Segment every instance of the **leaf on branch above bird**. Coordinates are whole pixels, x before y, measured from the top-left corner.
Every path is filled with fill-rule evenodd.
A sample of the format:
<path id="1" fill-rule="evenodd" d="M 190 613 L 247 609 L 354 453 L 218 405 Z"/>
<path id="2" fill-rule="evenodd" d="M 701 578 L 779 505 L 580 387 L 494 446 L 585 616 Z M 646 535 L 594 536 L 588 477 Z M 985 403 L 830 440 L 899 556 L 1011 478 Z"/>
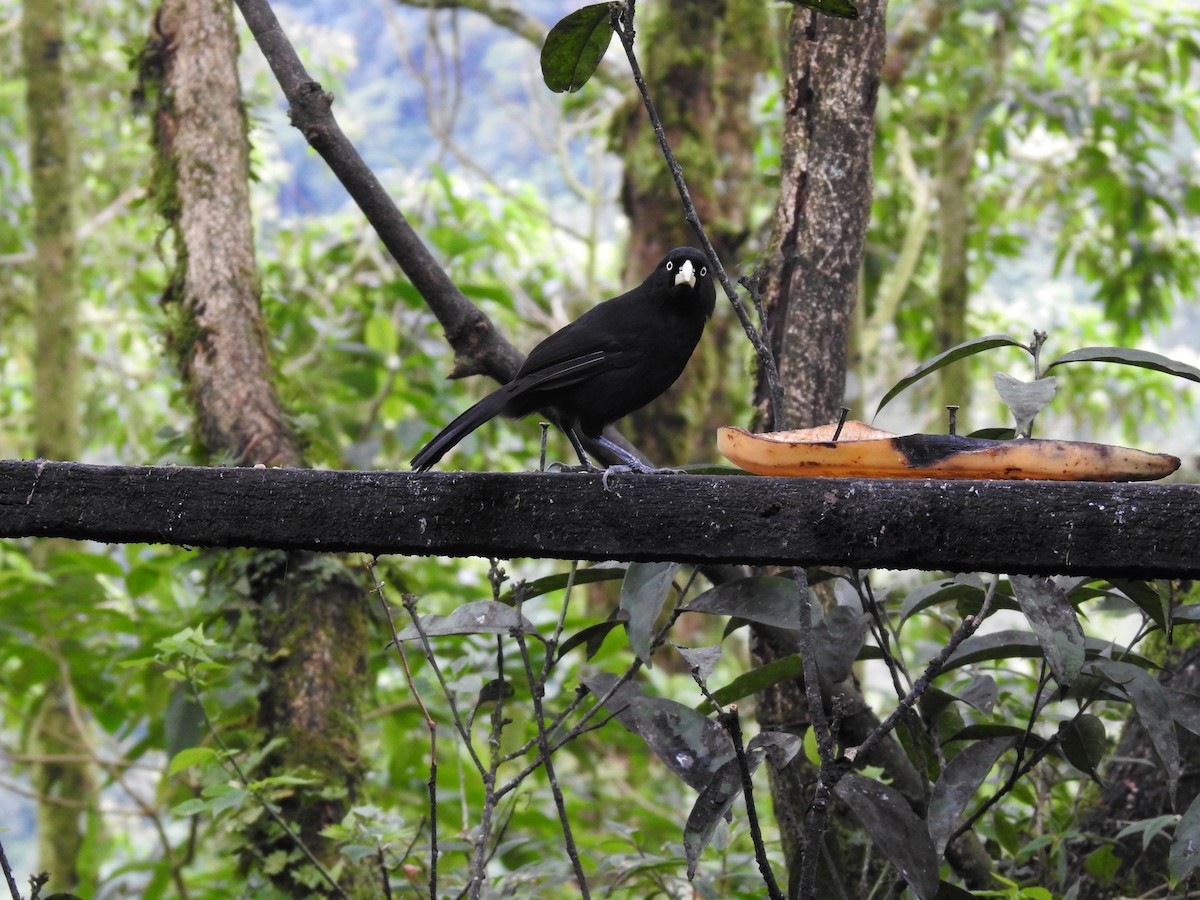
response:
<path id="1" fill-rule="evenodd" d="M 1076 362 L 1108 362 L 1144 368 L 1183 378 L 1200 383 L 1200 369 L 1183 362 L 1149 351 L 1116 347 L 1086 347 L 1069 352 L 1055 359 L 1044 370 L 1048 371 L 1058 365 Z"/>
<path id="2" fill-rule="evenodd" d="M 997 334 L 974 339 L 961 343 L 947 350 L 930 360 L 919 365 L 894 385 L 883 397 L 876 409 L 875 413 L 876 417 L 884 406 L 910 386 L 947 365 L 985 351 L 1001 346 L 1024 347 L 1020 342 L 1010 336 Z"/>
<path id="3" fill-rule="evenodd" d="M 1032 429 L 1032 423 L 1037 414 L 1049 404 L 1055 395 L 1057 384 L 1056 377 L 1042 377 L 1028 383 L 1002 372 L 995 372 L 993 376 L 994 385 L 1001 398 L 1009 408 L 1016 422 L 1016 430 L 1019 436 L 1029 437 Z"/>
<path id="4" fill-rule="evenodd" d="M 855 20 L 859 18 L 859 13 L 857 8 L 846 0 L 787 0 L 794 5 L 821 13 L 828 16 Z"/>
<path id="5" fill-rule="evenodd" d="M 568 15 L 555 24 L 545 39 L 540 58 L 544 83 L 555 93 L 579 91 L 597 69 L 613 37 L 610 6 L 607 2 L 587 6 Z"/>

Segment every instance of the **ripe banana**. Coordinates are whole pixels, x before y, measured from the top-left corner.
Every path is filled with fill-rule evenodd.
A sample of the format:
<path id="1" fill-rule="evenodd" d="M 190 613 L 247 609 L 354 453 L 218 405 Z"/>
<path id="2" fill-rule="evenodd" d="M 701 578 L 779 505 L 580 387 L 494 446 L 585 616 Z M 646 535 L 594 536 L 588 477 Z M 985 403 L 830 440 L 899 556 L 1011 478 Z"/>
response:
<path id="1" fill-rule="evenodd" d="M 762 475 L 867 478 L 1020 479 L 1071 481 L 1135 481 L 1160 479 L 1176 470 L 1181 462 L 1174 456 L 1097 443 L 1036 439 L 998 441 L 953 435 L 921 434 L 899 436 L 856 421 L 846 421 L 835 443 L 836 424 L 784 432 L 754 434 L 737 427 L 718 428 L 717 447 L 726 458 L 745 470 Z"/>

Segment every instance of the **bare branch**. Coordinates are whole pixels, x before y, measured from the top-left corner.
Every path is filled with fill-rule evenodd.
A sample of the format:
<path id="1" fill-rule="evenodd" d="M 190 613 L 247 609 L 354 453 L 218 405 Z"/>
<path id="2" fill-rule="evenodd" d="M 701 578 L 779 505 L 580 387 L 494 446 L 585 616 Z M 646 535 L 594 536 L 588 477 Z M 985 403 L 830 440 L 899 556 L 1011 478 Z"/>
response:
<path id="1" fill-rule="evenodd" d="M 486 374 L 503 383 L 512 379 L 524 357 L 497 331 L 492 322 L 467 299 L 439 265 L 340 128 L 331 111 L 333 96 L 312 79 L 288 40 L 267 0 L 237 0 L 238 6 L 288 100 L 290 119 L 337 176 L 379 235 L 385 246 L 438 318 L 456 355 L 455 375 Z"/>

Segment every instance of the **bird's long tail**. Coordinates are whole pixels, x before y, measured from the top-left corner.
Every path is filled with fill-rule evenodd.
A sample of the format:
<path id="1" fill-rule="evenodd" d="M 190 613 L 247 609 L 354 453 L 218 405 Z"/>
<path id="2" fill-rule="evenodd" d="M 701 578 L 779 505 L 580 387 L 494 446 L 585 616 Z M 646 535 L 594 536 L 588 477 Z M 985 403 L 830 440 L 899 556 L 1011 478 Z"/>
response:
<path id="1" fill-rule="evenodd" d="M 417 453 L 411 461 L 412 469 L 419 471 L 429 470 L 451 449 L 470 433 L 488 421 L 504 412 L 506 402 L 509 398 L 505 388 L 501 387 L 476 403 L 452 421 Z"/>

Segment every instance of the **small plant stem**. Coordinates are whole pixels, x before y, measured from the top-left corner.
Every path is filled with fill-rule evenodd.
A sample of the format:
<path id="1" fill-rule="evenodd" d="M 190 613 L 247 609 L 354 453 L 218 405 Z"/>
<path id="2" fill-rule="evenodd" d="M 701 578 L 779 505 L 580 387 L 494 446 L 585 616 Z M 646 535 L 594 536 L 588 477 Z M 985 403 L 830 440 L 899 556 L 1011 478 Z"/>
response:
<path id="1" fill-rule="evenodd" d="M 771 404 L 772 428 L 777 431 L 785 428 L 782 389 L 774 356 L 762 333 L 756 328 L 724 269 L 702 224 L 683 176 L 683 169 L 673 152 L 666 137 L 665 130 L 651 98 L 634 49 L 635 31 L 634 25 L 635 0 L 615 0 L 612 4 L 612 26 L 620 40 L 661 150 L 668 166 L 684 207 L 685 219 L 694 231 L 724 290 L 746 335 L 755 351 L 763 374 L 767 383 Z"/>

